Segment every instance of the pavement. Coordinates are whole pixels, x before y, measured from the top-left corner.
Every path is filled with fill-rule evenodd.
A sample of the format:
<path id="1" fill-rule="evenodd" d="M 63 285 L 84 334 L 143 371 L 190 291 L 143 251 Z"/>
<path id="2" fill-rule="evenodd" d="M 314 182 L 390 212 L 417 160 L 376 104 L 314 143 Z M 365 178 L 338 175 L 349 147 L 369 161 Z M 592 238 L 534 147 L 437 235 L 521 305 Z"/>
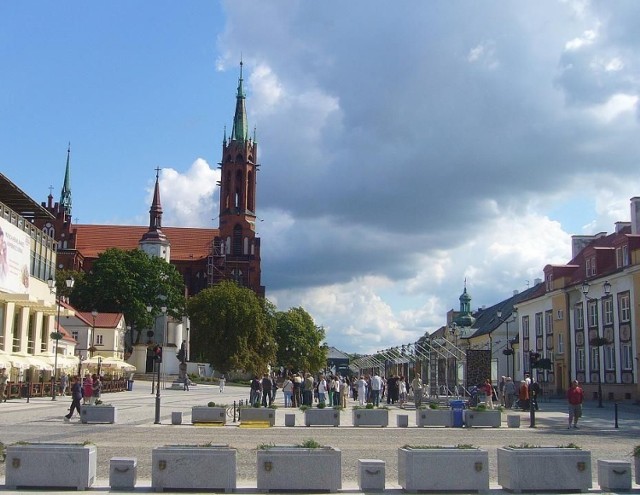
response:
<path id="1" fill-rule="evenodd" d="M 121 493 L 151 492 L 151 451 L 156 446 L 182 444 L 227 444 L 237 449 L 237 493 L 256 493 L 256 447 L 262 444 L 297 444 L 309 438 L 342 450 L 343 493 L 360 493 L 357 482 L 357 459 L 383 459 L 386 464 L 385 493 L 401 492 L 397 474 L 398 448 L 406 444 L 437 445 L 469 444 L 486 449 L 489 454 L 491 493 L 506 493 L 497 483 L 497 449 L 503 446 L 525 444 L 555 446 L 573 443 L 591 452 L 593 487 L 590 493 L 600 493 L 597 480 L 597 459 L 632 460 L 630 453 L 640 443 L 640 406 L 626 403 L 618 405 L 618 428 L 615 423 L 615 408 L 611 402 L 598 409 L 596 402 L 586 402 L 579 430 L 567 429 L 566 404 L 560 400 L 541 401 L 534 428 L 530 427 L 529 412 L 507 411 L 521 416 L 521 428 L 507 428 L 505 413 L 502 428 L 417 428 L 415 420 L 415 409 L 410 405 L 405 409 L 390 405 L 389 427 L 352 427 L 351 406 L 357 404 L 351 400 L 341 415 L 341 427 L 304 427 L 303 411 L 283 407 L 281 392 L 277 397 L 276 427 L 267 428 L 241 428 L 230 416 L 227 426 L 195 426 L 190 423 L 191 406 L 205 405 L 210 401 L 230 406 L 248 398 L 248 387 L 227 385 L 223 394 L 214 385 L 196 385 L 189 391 L 160 389 L 160 424 L 155 424 L 156 395 L 151 391 L 151 382 L 136 380 L 132 391 L 103 394 L 103 402 L 117 406 L 117 424 L 81 424 L 77 416 L 67 423 L 62 420 L 70 404 L 70 397 L 46 398 L 16 399 L 0 404 L 0 441 L 7 445 L 18 442 L 95 443 L 98 455 L 97 481 L 87 492 L 109 492 L 109 462 L 112 457 L 135 457 L 138 462 L 138 480 L 134 491 Z M 409 415 L 409 428 L 396 427 L 397 414 Z M 296 427 L 284 427 L 284 413 L 296 415 Z M 171 425 L 172 411 L 182 411 L 183 425 Z M 4 484 L 4 469 L 0 467 L 0 493 L 25 493 L 7 490 Z M 634 484 L 632 493 L 640 493 L 640 485 Z M 66 493 L 48 490 L 39 490 L 48 493 Z"/>

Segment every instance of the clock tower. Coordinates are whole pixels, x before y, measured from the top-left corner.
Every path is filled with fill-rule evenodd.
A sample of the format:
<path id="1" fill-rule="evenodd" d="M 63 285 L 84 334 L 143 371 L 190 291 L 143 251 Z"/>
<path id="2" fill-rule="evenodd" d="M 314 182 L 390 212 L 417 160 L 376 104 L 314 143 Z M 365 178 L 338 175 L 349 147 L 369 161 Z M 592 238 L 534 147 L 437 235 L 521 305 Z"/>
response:
<path id="1" fill-rule="evenodd" d="M 228 140 L 225 132 L 222 147 L 222 160 L 219 164 L 220 174 L 219 234 L 215 237 L 213 253 L 209 271 L 210 275 L 209 284 L 213 285 L 225 279 L 234 280 L 241 285 L 251 289 L 260 296 L 264 296 L 264 288 L 261 284 L 260 249 L 260 240 L 255 233 L 256 215 L 256 176 L 259 166 L 257 159 L 258 149 L 255 137 L 249 138 L 243 83 L 242 61 L 236 97 L 236 106 L 231 135 Z"/>

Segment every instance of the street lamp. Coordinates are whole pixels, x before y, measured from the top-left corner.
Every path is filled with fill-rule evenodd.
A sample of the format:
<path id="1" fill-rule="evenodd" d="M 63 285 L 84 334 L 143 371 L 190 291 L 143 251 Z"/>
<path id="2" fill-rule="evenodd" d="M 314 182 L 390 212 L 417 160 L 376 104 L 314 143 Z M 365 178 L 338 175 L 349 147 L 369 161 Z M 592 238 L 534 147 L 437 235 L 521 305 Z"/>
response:
<path id="1" fill-rule="evenodd" d="M 98 316 L 98 312 L 95 308 L 91 313 L 93 321 L 92 326 L 91 344 L 90 353 L 90 357 L 93 357 L 93 353 L 95 352 L 95 337 L 96 317 Z"/>
<path id="2" fill-rule="evenodd" d="M 598 407 L 603 408 L 602 391 L 602 380 L 603 362 L 601 356 L 601 347 L 609 343 L 607 339 L 600 336 L 600 325 L 598 313 L 596 313 L 597 337 L 589 341 L 589 344 L 597 348 L 598 371 Z M 588 295 L 590 284 L 586 281 L 584 281 L 581 289 L 586 301 L 595 301 L 597 305 L 598 298 L 593 298 Z M 605 297 L 610 295 L 611 291 L 611 284 L 606 280 L 603 285 L 604 295 Z M 588 310 L 586 319 L 587 329 L 587 333 L 589 324 L 588 317 Z"/>
<path id="3" fill-rule="evenodd" d="M 506 363 L 506 375 L 510 377 L 509 364 L 509 356 L 515 353 L 514 352 L 512 346 L 513 343 L 509 340 L 509 324 L 515 322 L 517 319 L 517 311 L 515 308 L 512 313 L 508 317 L 503 320 L 506 326 L 506 336 L 507 348 L 503 350 L 503 355 L 507 356 Z M 503 313 L 498 309 L 497 314 L 498 319 L 500 319 Z M 509 344 L 511 344 L 511 348 L 509 348 Z M 514 371 L 515 373 L 515 366 Z"/>
<path id="4" fill-rule="evenodd" d="M 57 309 L 57 318 L 56 331 L 51 333 L 50 337 L 54 339 L 55 343 L 54 352 L 54 369 L 52 377 L 52 384 L 51 388 L 52 394 L 52 400 L 56 401 L 57 391 L 56 393 L 57 375 L 57 369 L 58 347 L 59 340 L 63 337 L 60 331 L 60 321 L 61 303 L 62 295 L 59 295 L 56 286 L 55 281 L 51 276 L 47 282 L 51 294 L 56 293 Z M 74 285 L 74 279 L 70 276 L 65 282 L 67 289 L 70 290 Z"/>

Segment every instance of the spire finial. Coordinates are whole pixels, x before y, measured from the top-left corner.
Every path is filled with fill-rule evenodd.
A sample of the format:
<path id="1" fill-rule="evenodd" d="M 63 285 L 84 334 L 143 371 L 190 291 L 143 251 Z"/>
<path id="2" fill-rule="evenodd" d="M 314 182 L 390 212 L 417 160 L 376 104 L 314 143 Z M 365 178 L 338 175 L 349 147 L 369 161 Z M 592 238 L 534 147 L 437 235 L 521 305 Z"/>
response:
<path id="1" fill-rule="evenodd" d="M 155 169 L 156 173 L 156 182 L 159 178 L 159 172 L 161 169 L 162 168 L 158 167 Z"/>
<path id="2" fill-rule="evenodd" d="M 70 140 L 68 144 L 67 155 L 65 173 L 62 190 L 61 189 L 60 206 L 66 215 L 71 216 L 72 207 L 72 203 L 70 181 Z"/>

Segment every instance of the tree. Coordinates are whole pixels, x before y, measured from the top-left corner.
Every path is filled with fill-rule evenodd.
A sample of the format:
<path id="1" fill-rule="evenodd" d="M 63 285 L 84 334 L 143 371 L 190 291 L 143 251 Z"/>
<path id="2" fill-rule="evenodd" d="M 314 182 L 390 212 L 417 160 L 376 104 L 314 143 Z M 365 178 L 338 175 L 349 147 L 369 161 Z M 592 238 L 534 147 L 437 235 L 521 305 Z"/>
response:
<path id="1" fill-rule="evenodd" d="M 296 307 L 276 314 L 276 338 L 278 345 L 278 352 L 277 359 L 284 367 L 298 371 L 316 372 L 325 368 L 327 360 L 327 346 L 322 344 L 326 334 L 322 327 L 316 326 L 311 316 L 302 307 Z"/>
<path id="2" fill-rule="evenodd" d="M 167 306 L 167 314 L 180 319 L 185 313 L 185 290 L 183 278 L 173 265 L 158 257 L 150 257 L 139 249 L 127 251 L 115 248 L 111 248 L 100 254 L 92 267 L 92 271 L 76 282 L 70 299 L 72 304 L 83 311 L 90 311 L 94 309 L 100 312 L 122 312 L 134 335 L 133 344 L 139 344 L 144 330 L 151 327 L 162 306 Z M 151 312 L 147 311 L 147 306 L 151 306 Z"/>
<path id="3" fill-rule="evenodd" d="M 256 374 L 264 373 L 269 365 L 275 361 L 276 345 L 273 335 L 272 307 L 259 298 L 252 290 L 240 286 L 232 281 L 224 281 L 216 286 L 206 289 L 189 299 L 187 306 L 191 324 L 191 333 L 192 355 L 199 360 L 210 363 L 216 370 L 226 373 L 232 370 L 242 370 Z"/>

